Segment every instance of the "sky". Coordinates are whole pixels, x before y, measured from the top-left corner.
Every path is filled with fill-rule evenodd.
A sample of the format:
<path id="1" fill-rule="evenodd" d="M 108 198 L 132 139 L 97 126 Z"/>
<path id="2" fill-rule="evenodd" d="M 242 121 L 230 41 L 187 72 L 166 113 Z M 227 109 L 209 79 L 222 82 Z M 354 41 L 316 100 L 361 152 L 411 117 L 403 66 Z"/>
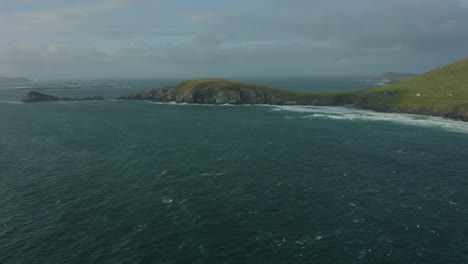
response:
<path id="1" fill-rule="evenodd" d="M 53 0 L 0 0 L 0 76 L 24 76 L 35 79 L 121 78 L 246 77 L 289 77 L 357 75 L 370 76 L 390 71 L 415 73 L 419 74 L 468 57 L 468 0 L 223 0 Z"/>

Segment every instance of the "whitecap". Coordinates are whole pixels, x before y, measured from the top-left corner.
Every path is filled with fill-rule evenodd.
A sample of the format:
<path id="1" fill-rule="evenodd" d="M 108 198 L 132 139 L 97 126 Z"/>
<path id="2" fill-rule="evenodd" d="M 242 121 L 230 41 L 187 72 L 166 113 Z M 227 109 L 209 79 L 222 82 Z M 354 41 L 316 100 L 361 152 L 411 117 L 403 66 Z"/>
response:
<path id="1" fill-rule="evenodd" d="M 169 204 L 173 202 L 173 199 L 167 198 L 165 198 L 161 201 L 164 203 Z"/>
<path id="2" fill-rule="evenodd" d="M 17 101 L 0 101 L 0 103 L 9 104 L 21 104 L 21 102 Z"/>
<path id="3" fill-rule="evenodd" d="M 442 128 L 449 131 L 456 132 L 468 133 L 468 122 L 457 121 L 440 117 L 398 113 L 381 113 L 368 110 L 340 107 L 326 106 L 274 106 L 273 111 L 287 111 L 307 114 L 303 116 L 303 118 L 314 119 L 324 119 L 347 120 L 352 121 L 356 120 L 363 121 L 381 121 L 394 122 L 407 125 Z"/>
<path id="4" fill-rule="evenodd" d="M 184 106 L 188 106 L 209 107 L 271 107 L 276 105 L 262 104 L 231 104 L 227 103 L 223 104 L 217 104 L 197 103 L 178 103 L 174 101 L 168 102 L 160 102 L 149 100 L 141 100 L 143 101 L 150 104 L 171 105 Z"/>
<path id="5" fill-rule="evenodd" d="M 28 89 L 35 88 L 31 86 L 20 86 L 18 87 L 7 87 L 7 89 L 17 89 L 19 90 Z"/>
<path id="6" fill-rule="evenodd" d="M 388 84 L 388 82 L 377 82 L 373 84 L 380 86 L 384 86 Z"/>

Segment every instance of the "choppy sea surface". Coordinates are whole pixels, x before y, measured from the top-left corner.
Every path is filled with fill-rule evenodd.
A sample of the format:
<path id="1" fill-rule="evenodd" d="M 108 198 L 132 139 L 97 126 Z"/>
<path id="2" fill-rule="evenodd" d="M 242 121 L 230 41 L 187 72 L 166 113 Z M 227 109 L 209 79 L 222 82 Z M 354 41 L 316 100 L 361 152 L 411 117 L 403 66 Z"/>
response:
<path id="1" fill-rule="evenodd" d="M 24 86 L 0 87 L 0 263 L 292 263 L 468 263 L 468 123 L 427 116 L 383 113 L 334 107 L 280 106 L 222 106 L 162 104 L 139 101 L 119 101 L 111 98 L 154 87 L 175 84 L 180 80 L 81 81 L 74 82 L 40 82 L 27 85 L 46 89 L 41 92 L 62 96 L 79 97 L 98 95 L 106 97 L 105 101 L 59 102 L 30 104 L 16 103 L 26 91 Z M 362 89 L 380 85 L 361 78 L 305 78 L 277 79 L 258 78 L 244 80 L 276 87 L 302 91 L 329 91 Z"/>

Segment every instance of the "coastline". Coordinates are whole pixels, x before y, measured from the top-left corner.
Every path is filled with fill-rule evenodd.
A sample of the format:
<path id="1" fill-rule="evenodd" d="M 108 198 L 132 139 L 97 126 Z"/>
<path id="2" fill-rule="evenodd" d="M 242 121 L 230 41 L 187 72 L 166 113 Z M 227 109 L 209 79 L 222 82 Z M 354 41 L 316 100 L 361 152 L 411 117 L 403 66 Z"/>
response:
<path id="1" fill-rule="evenodd" d="M 449 119 L 455 121 L 468 122 L 468 116 L 466 113 L 452 112 L 448 112 L 440 111 L 433 107 L 407 106 L 409 107 L 399 107 L 384 105 L 371 104 L 367 105 L 349 104 L 231 104 L 227 103 L 223 104 L 213 104 L 191 103 L 187 103 L 185 102 L 181 103 L 174 101 L 163 102 L 143 99 L 138 101 L 144 101 L 157 104 L 178 105 L 189 105 L 210 106 L 301 106 L 308 107 L 306 106 L 327 107 L 339 107 L 353 109 L 357 109 L 368 110 L 380 113 L 411 114 L 418 115 L 422 115 L 432 117 L 439 117 Z M 119 98 L 118 100 L 126 101 L 129 99 L 123 99 Z"/>

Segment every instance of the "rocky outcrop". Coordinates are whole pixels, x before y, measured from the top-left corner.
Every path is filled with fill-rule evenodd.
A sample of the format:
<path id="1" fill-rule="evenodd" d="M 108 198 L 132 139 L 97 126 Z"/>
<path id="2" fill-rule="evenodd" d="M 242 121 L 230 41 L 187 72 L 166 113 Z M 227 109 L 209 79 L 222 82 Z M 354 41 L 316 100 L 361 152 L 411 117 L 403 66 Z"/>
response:
<path id="1" fill-rule="evenodd" d="M 284 90 L 248 87 L 239 86 L 227 87 L 211 86 L 209 85 L 192 91 L 185 91 L 176 86 L 159 88 L 149 90 L 139 93 L 132 94 L 127 96 L 121 97 L 118 99 L 131 100 L 149 100 L 159 102 L 192 103 L 199 104 L 257 104 L 280 105 L 320 105 L 324 106 L 363 105 L 367 104 L 369 99 L 348 94 L 344 94 L 336 95 L 296 93 Z"/>
<path id="2" fill-rule="evenodd" d="M 176 86 L 153 89 L 139 93 L 133 94 L 119 98 L 119 99 L 134 100 L 150 100 L 160 102 L 192 103 L 203 104 L 283 104 L 287 101 L 282 100 L 278 93 L 278 92 L 258 88 L 244 87 L 228 87 L 207 86 L 196 90 L 187 92 L 180 89 Z"/>
<path id="3" fill-rule="evenodd" d="M 59 101 L 73 101 L 94 100 L 104 100 L 104 98 L 100 96 L 96 96 L 83 98 L 73 98 L 63 97 L 65 98 L 50 95 L 37 92 L 33 91 L 30 91 L 19 101 L 27 103 L 38 102 Z"/>
<path id="4" fill-rule="evenodd" d="M 21 100 L 21 102 L 34 102 L 53 101 L 58 101 L 59 99 L 59 97 L 54 96 L 40 93 L 36 92 L 28 92 Z"/>

